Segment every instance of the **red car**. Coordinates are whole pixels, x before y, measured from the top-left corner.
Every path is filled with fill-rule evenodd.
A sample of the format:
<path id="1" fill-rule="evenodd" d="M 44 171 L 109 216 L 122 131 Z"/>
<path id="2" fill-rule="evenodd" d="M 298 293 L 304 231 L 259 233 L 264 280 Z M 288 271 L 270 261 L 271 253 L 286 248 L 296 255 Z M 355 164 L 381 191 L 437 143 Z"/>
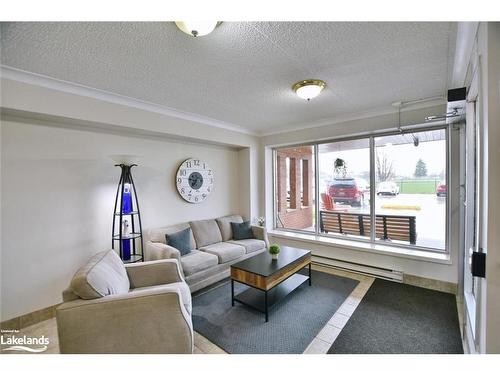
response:
<path id="1" fill-rule="evenodd" d="M 352 206 L 361 206 L 363 202 L 364 198 L 364 193 L 367 189 L 365 185 L 364 187 L 361 182 L 354 178 L 335 178 L 330 184 L 328 189 L 328 193 L 333 199 L 335 203 L 346 203 Z"/>
<path id="2" fill-rule="evenodd" d="M 445 196 L 446 196 L 447 192 L 447 187 L 445 183 L 443 182 L 442 182 L 437 186 L 436 190 L 436 194 L 438 197 Z"/>

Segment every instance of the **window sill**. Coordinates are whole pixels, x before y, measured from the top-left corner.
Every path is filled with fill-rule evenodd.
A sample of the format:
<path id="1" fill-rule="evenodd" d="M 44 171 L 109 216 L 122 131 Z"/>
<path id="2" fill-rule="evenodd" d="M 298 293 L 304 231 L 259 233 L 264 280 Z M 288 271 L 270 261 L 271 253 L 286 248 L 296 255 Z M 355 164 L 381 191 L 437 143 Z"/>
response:
<path id="1" fill-rule="evenodd" d="M 420 261 L 430 262 L 444 264 L 452 264 L 449 253 L 436 253 L 419 250 L 406 249 L 400 247 L 377 244 L 367 243 L 345 239 L 341 239 L 319 236 L 312 234 L 297 233 L 277 230 L 269 230 L 268 234 L 274 237 L 283 238 L 310 243 L 321 245 L 333 245 L 356 251 L 361 251 L 389 256 L 399 257 L 412 259 Z"/>

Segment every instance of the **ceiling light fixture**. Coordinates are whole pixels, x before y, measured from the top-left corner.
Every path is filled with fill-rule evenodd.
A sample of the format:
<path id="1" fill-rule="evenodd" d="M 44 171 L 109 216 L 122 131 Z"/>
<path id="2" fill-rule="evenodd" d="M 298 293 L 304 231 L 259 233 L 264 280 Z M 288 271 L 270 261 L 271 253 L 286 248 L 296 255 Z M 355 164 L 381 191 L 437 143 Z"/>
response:
<path id="1" fill-rule="evenodd" d="M 204 36 L 210 34 L 216 27 L 222 23 L 217 21 L 175 21 L 175 23 L 179 29 L 185 33 L 194 37 L 200 36 Z"/>
<path id="2" fill-rule="evenodd" d="M 307 80 L 303 80 L 296 83 L 292 86 L 292 88 L 300 98 L 304 99 L 308 101 L 313 98 L 317 97 L 326 86 L 326 84 L 324 81 L 316 79 L 309 79 Z"/>

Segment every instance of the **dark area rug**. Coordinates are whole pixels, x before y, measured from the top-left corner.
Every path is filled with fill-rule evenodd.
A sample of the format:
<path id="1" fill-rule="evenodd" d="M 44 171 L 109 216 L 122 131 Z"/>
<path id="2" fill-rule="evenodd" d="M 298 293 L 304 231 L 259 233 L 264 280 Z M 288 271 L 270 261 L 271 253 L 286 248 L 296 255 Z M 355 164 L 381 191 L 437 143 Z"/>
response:
<path id="1" fill-rule="evenodd" d="M 449 353 L 459 354 L 463 352 L 455 295 L 383 280 L 377 278 L 329 350 L 329 354 L 434 354 Z"/>
<path id="2" fill-rule="evenodd" d="M 262 354 L 273 353 L 296 354 L 302 353 L 357 285 L 357 280 L 336 276 L 312 270 L 312 287 L 305 283 L 281 301 L 275 304 L 269 312 L 269 322 L 265 323 L 264 314 L 236 302 L 234 307 L 231 306 L 231 289 L 229 281 L 210 290 L 195 294 L 193 298 L 193 312 L 192 316 L 194 329 L 209 340 L 229 353 L 237 354 Z M 248 287 L 235 282 L 235 295 Z"/>

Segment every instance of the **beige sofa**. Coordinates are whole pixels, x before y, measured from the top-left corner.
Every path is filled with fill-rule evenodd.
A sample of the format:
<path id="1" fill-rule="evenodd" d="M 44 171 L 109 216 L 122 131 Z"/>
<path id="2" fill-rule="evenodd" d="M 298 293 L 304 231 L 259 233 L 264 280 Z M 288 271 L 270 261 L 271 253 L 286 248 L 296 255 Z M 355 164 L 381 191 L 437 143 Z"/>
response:
<path id="1" fill-rule="evenodd" d="M 269 248 L 269 241 L 265 228 L 256 226 L 252 227 L 254 239 L 234 240 L 230 222 L 243 223 L 243 218 L 238 215 L 231 215 L 215 219 L 195 221 L 172 226 L 150 229 L 145 232 L 145 260 L 172 259 L 178 259 L 184 277 L 192 292 L 196 291 L 229 276 L 230 270 L 230 265 L 234 263 L 264 251 Z M 187 228 L 191 228 L 191 252 L 183 257 L 178 250 L 166 244 L 165 236 Z"/>
<path id="2" fill-rule="evenodd" d="M 72 279 L 70 287 L 63 292 L 63 302 L 56 311 L 60 353 L 193 353 L 193 332 L 191 316 L 191 297 L 189 289 L 183 278 L 177 259 L 168 259 L 124 265 L 114 249 L 97 254 L 85 265 L 78 270 Z"/>

